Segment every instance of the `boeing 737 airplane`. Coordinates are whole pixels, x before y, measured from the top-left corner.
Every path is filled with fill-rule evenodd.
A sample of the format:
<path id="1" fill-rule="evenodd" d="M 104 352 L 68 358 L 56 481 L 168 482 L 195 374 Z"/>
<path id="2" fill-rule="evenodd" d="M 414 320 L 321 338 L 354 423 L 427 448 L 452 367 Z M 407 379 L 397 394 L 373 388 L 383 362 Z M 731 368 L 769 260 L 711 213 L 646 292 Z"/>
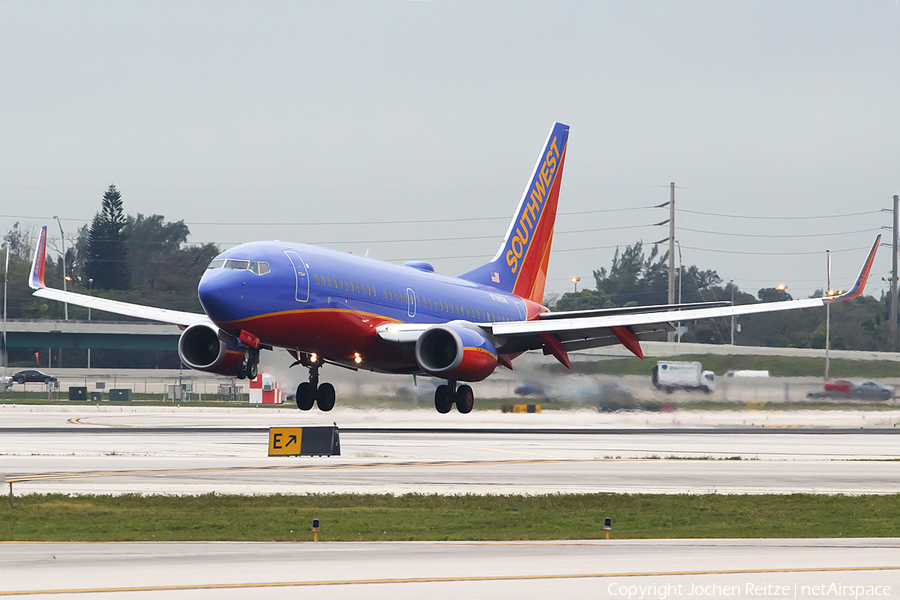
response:
<path id="1" fill-rule="evenodd" d="M 309 245 L 272 241 L 245 243 L 227 250 L 213 260 L 199 282 L 198 293 L 205 315 L 135 305 L 46 287 L 44 277 L 47 228 L 42 228 L 29 281 L 35 296 L 119 314 L 180 325 L 183 329 L 177 348 L 182 362 L 194 369 L 243 378 L 257 376 L 260 351 L 283 348 L 310 373 L 308 380 L 297 387 L 296 398 L 299 409 L 331 410 L 335 403 L 335 387 L 318 379 L 323 364 L 385 373 L 434 376 L 448 382 L 437 387 L 433 400 L 439 413 L 448 413 L 454 405 L 460 413 L 470 413 L 475 402 L 471 383 L 487 379 L 499 365 L 513 369 L 513 359 L 528 350 L 540 350 L 570 367 L 568 352 L 620 343 L 642 359 L 641 340 L 673 329 L 673 322 L 814 307 L 855 298 L 862 293 L 881 236 L 876 241 L 852 290 L 840 296 L 738 306 L 711 303 L 622 308 L 554 313 L 542 305 L 569 131 L 568 126 L 556 122 L 551 129 L 500 248 L 492 261 L 458 277 L 439 275 L 427 262 L 409 261 L 402 266 Z"/>

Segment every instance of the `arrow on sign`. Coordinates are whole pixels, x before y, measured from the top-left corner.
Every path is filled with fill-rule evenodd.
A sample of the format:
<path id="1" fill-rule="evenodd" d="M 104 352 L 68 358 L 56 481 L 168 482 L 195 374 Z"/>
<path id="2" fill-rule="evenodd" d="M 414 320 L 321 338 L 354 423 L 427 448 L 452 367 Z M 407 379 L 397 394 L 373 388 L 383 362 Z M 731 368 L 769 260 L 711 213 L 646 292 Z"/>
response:
<path id="1" fill-rule="evenodd" d="M 297 443 L 297 439 L 296 435 L 291 435 L 288 439 L 287 443 L 284 446 L 285 448 L 293 444 Z"/>

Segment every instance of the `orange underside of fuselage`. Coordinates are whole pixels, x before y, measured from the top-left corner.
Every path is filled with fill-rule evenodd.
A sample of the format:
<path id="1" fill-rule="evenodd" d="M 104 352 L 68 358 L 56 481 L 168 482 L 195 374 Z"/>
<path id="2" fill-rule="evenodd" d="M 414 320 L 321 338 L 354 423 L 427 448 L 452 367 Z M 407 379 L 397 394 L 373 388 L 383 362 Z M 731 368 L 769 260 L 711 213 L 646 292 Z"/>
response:
<path id="1" fill-rule="evenodd" d="M 260 338 L 262 343 L 307 352 L 314 352 L 329 360 L 369 370 L 392 372 L 409 372 L 417 369 L 414 352 L 405 352 L 399 346 L 382 341 L 377 335 L 376 328 L 381 325 L 396 322 L 385 317 L 343 309 L 310 309 L 265 315 L 243 320 L 216 324 L 226 330 L 232 331 L 243 329 Z M 363 362 L 357 364 L 354 360 L 357 353 Z"/>

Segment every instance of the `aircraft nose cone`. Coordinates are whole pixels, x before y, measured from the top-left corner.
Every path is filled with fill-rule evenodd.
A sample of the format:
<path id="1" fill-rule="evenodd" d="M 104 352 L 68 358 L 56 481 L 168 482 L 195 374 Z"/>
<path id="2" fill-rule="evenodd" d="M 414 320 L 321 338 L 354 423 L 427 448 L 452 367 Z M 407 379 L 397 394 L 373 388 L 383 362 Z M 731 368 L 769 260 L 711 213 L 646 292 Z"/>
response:
<path id="1" fill-rule="evenodd" d="M 241 282 L 234 280 L 233 273 L 221 269 L 206 272 L 202 277 L 198 286 L 198 295 L 202 306 L 207 315 L 215 322 L 231 321 L 237 318 L 235 299 L 240 299 L 240 292 L 237 288 L 241 286 Z"/>

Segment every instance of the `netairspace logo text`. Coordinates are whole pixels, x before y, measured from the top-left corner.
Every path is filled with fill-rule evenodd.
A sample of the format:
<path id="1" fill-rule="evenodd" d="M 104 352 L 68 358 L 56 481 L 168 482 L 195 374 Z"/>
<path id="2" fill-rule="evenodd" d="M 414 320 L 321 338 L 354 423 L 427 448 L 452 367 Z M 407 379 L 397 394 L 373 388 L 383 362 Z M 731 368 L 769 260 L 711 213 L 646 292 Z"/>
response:
<path id="1" fill-rule="evenodd" d="M 847 585 L 834 582 L 815 585 L 784 585 L 747 583 L 742 585 L 725 585 L 717 584 L 699 585 L 695 583 L 687 584 L 663 584 L 645 585 L 623 584 L 613 582 L 608 585 L 607 592 L 612 597 L 634 600 L 665 600 L 669 598 L 721 598 L 725 597 L 807 598 L 851 598 L 856 599 L 885 597 L 891 595 L 891 587 L 883 585 Z"/>

